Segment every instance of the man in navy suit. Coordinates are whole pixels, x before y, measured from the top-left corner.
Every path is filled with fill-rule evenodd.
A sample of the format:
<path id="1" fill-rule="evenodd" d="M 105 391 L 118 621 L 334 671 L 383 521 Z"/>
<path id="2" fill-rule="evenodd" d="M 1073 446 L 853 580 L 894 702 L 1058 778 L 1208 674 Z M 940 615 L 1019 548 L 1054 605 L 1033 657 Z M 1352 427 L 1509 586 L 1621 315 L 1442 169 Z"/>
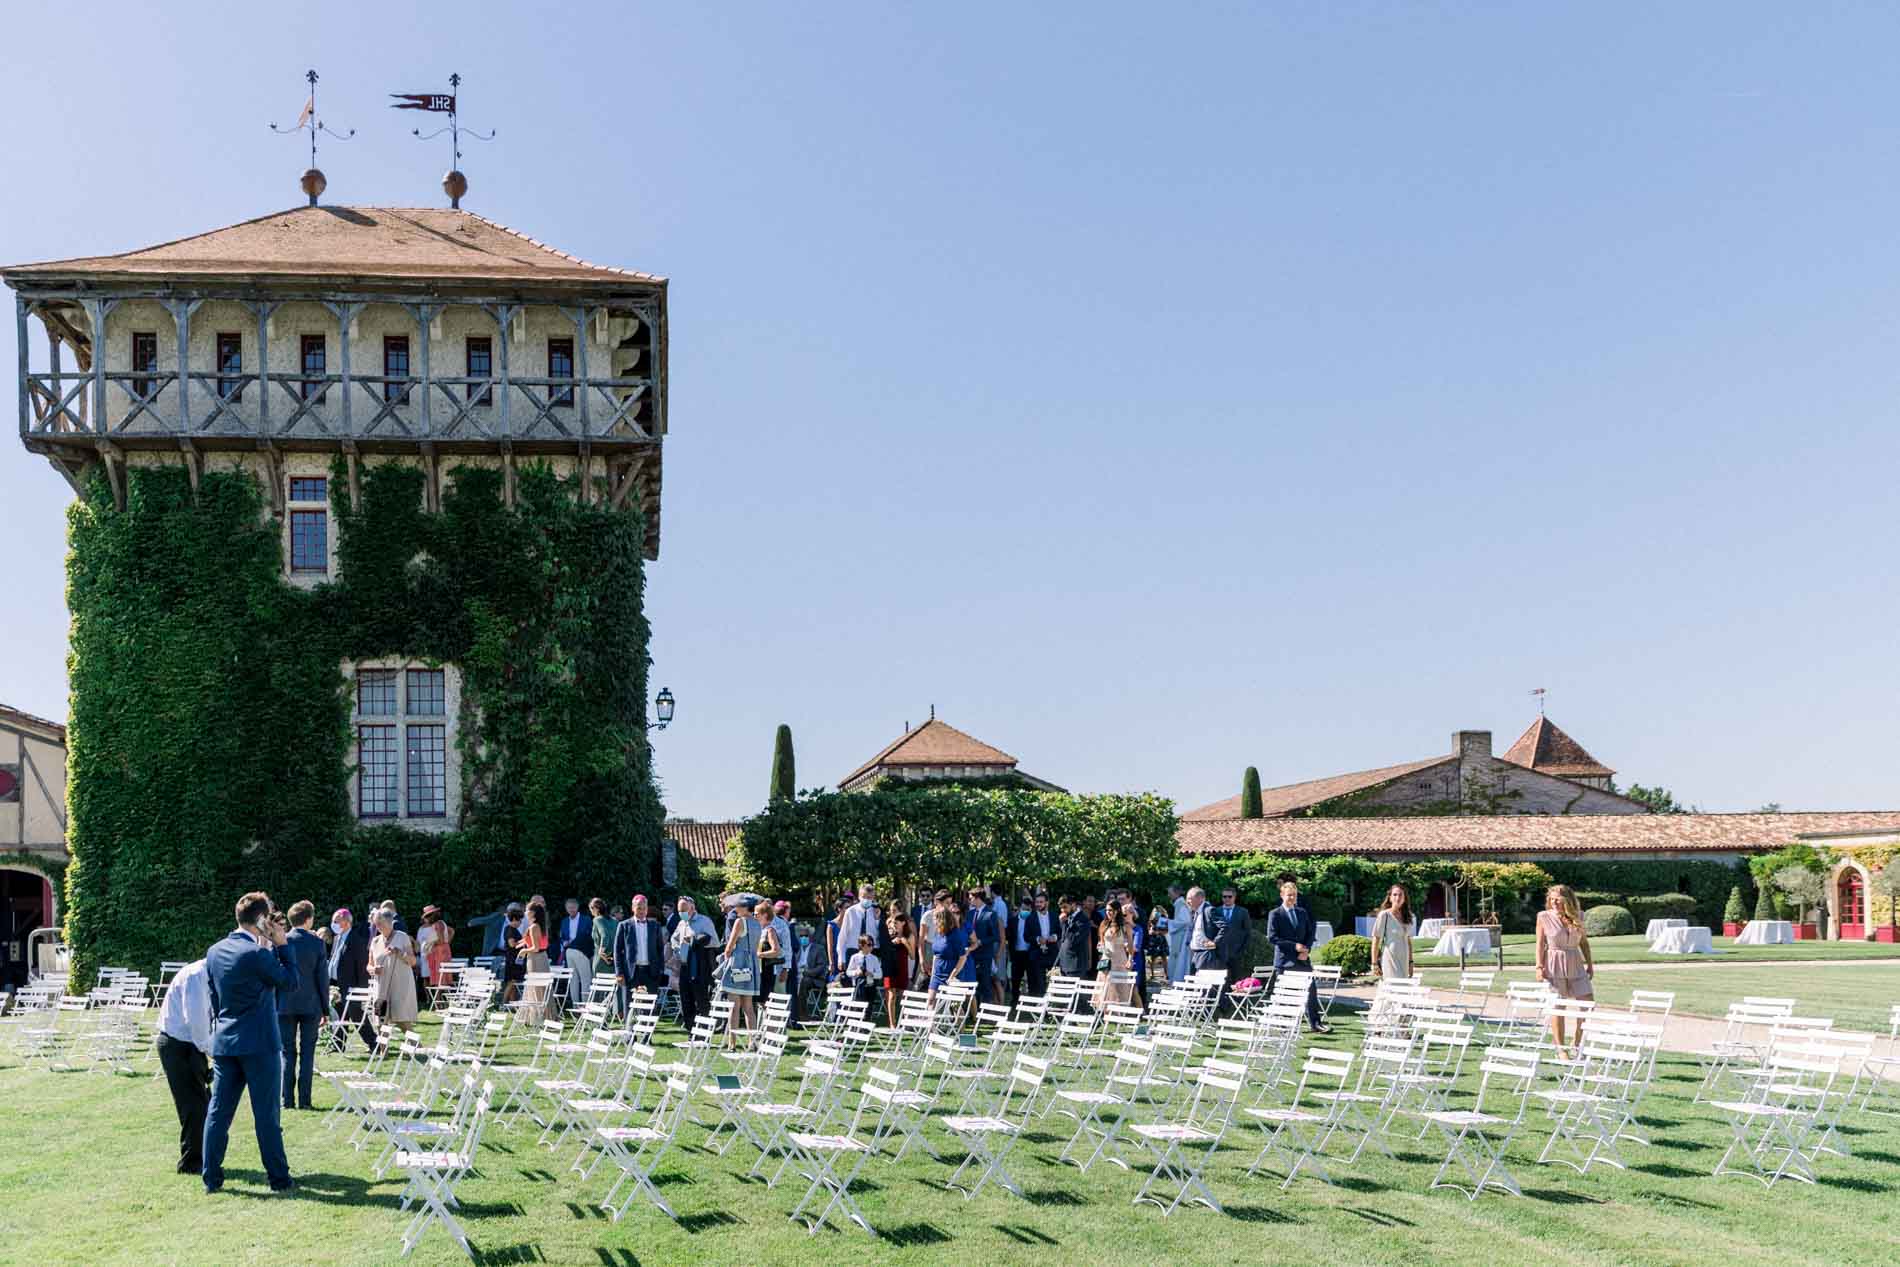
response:
<path id="1" fill-rule="evenodd" d="M 1311 949 L 1316 932 L 1316 924 L 1310 911 L 1299 904 L 1298 885 L 1290 879 L 1281 884 L 1282 903 L 1271 912 L 1268 921 L 1268 936 L 1275 953 L 1275 979 L 1283 972 L 1305 974 L 1307 981 L 1306 1011 L 1310 1028 L 1316 1033 L 1329 1032 L 1320 1011 L 1317 991 L 1312 981 Z"/>
<path id="2" fill-rule="evenodd" d="M 324 943 L 309 929 L 314 915 L 314 904 L 305 900 L 293 904 L 288 913 L 291 928 L 285 943 L 291 954 L 297 978 L 294 987 L 278 993 L 277 1008 L 282 1048 L 282 1092 L 284 1108 L 311 1109 L 315 1052 L 321 1018 L 327 1013 L 330 981 L 329 960 Z"/>
<path id="3" fill-rule="evenodd" d="M 272 1191 L 287 1192 L 293 1187 L 282 1139 L 280 1113 L 281 1043 L 276 1004 L 277 992 L 297 985 L 297 970 L 283 930 L 272 923 L 270 898 L 262 892 L 247 893 L 236 903 L 237 930 L 208 949 L 205 959 L 213 1010 L 213 1088 L 203 1147 L 203 1181 L 208 1194 L 222 1188 L 229 1129 L 245 1089 L 250 1088 L 254 1127 L 264 1168 Z"/>

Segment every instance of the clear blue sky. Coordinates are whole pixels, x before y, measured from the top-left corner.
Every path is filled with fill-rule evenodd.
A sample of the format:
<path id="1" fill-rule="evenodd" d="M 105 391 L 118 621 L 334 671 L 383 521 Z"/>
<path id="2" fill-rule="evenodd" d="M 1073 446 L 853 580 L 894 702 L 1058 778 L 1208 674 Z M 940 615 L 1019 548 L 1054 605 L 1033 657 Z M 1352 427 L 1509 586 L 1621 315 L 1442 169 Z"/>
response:
<path id="1" fill-rule="evenodd" d="M 1895 470 L 1900 467 L 1900 88 L 1891 69 L 1900 11 L 1885 5 L 802 5 L 571 6 L 523 25 L 521 7 L 388 4 L 259 7 L 219 20 L 107 3 L 80 23 L 46 5 L 13 11 L 0 57 L 8 177 L 0 188 L 0 259 L 20 261 L 133 248 L 293 205 L 303 151 L 264 126 L 294 118 L 314 64 L 326 116 L 358 137 L 323 152 L 331 203 L 436 206 L 447 143 L 418 144 L 382 94 L 437 89 L 459 69 L 467 121 L 503 135 L 469 150 L 470 208 L 590 259 L 669 275 L 673 347 L 663 557 L 649 572 L 656 682 L 678 693 L 679 719 L 656 743 L 670 808 L 705 818 L 752 811 L 764 797 L 774 725 L 794 726 L 801 785 L 831 784 L 928 710 L 1020 756 L 1026 769 L 1080 791 L 1159 789 L 1187 807 L 1233 793 L 1250 762 L 1270 784 L 1445 752 L 1453 728 L 1490 727 L 1504 745 L 1535 715 L 1528 688 L 1549 687 L 1551 716 L 1612 767 L 1710 809 L 1895 807 Z M 63 718 L 62 480 L 9 439 L 0 458 L 0 541 L 6 542 L 0 700 Z"/>

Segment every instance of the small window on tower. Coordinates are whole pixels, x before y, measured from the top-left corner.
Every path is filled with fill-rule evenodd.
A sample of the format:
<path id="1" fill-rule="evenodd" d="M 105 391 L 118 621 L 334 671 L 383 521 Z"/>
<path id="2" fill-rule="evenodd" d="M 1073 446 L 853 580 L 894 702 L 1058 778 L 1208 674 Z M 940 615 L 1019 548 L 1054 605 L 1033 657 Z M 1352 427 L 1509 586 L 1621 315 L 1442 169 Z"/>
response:
<path id="1" fill-rule="evenodd" d="M 407 379 L 410 372 L 409 339 L 405 336 L 386 336 L 384 342 L 384 379 Z M 383 394 L 385 401 L 408 403 L 409 383 L 384 381 Z"/>
<path id="2" fill-rule="evenodd" d="M 326 575 L 329 570 L 327 479 L 323 477 L 293 476 L 288 479 L 288 516 L 290 569 L 293 574 Z"/>
<path id="3" fill-rule="evenodd" d="M 489 337 L 469 337 L 466 344 L 466 376 L 472 379 L 487 379 L 492 377 L 492 343 Z M 476 406 L 488 406 L 492 404 L 492 390 L 486 384 L 470 383 L 467 389 L 468 399 Z"/>
<path id="4" fill-rule="evenodd" d="M 242 337 L 236 333 L 219 333 L 216 337 L 216 355 L 219 377 L 217 387 L 220 397 L 230 402 L 241 398 L 242 380 L 234 376 L 242 373 Z"/>
<path id="5" fill-rule="evenodd" d="M 320 334 L 306 334 L 300 337 L 301 371 L 306 376 L 300 385 L 301 395 L 306 400 L 315 397 L 322 399 L 325 387 L 322 377 L 326 374 L 327 353 L 325 336 Z"/>
<path id="6" fill-rule="evenodd" d="M 549 339 L 548 344 L 548 378 L 553 379 L 572 379 L 574 375 L 574 343 L 572 339 Z M 551 395 L 551 403 L 558 407 L 573 407 L 574 395 L 572 388 L 560 388 Z"/>
<path id="7" fill-rule="evenodd" d="M 157 371 L 158 357 L 157 336 L 155 332 L 135 332 L 132 336 L 131 367 L 133 374 L 153 374 Z M 151 399 L 155 393 L 155 381 L 151 378 L 135 378 L 132 382 L 133 393 L 141 400 Z"/>

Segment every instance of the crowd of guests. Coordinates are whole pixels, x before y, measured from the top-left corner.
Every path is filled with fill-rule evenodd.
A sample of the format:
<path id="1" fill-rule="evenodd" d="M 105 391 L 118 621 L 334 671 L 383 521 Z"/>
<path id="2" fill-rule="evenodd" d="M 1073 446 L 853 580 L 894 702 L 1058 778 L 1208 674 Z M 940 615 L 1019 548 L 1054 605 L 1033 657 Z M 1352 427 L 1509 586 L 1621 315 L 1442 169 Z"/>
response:
<path id="1" fill-rule="evenodd" d="M 1013 906 L 1003 883 L 959 889 L 938 888 L 908 906 L 883 902 L 871 883 L 838 900 L 822 923 L 798 924 L 789 901 L 731 894 L 708 913 L 685 895 L 663 910 L 639 894 L 624 907 L 567 897 L 556 920 L 541 894 L 465 922 L 485 932 L 480 947 L 463 947 L 463 957 L 499 959 L 504 999 L 533 1021 L 589 998 L 595 977 L 612 975 L 614 1006 L 623 1014 L 632 992 L 676 991 L 684 1025 L 707 1013 L 715 985 L 732 1000 L 737 1028 L 752 1028 L 759 998 L 785 991 L 800 1022 L 800 983 L 844 984 L 895 1026 L 903 993 L 922 987 L 934 997 L 951 980 L 970 983 L 979 1001 L 1001 1003 L 1045 993 L 1054 974 L 1091 983 L 1085 998 L 1095 1007 L 1147 1003 L 1151 974 L 1176 983 L 1192 973 L 1219 971 L 1230 988 L 1252 970 L 1254 917 L 1230 885 L 1213 901 L 1202 888 L 1174 886 L 1146 912 L 1128 888 L 1054 897 L 1042 889 L 1020 891 Z M 179 1172 L 200 1174 L 208 1192 L 219 1189 L 230 1123 L 247 1089 L 267 1178 L 276 1191 L 293 1187 L 283 1150 L 279 1112 L 311 1109 L 315 1050 L 329 1017 L 332 1049 L 343 1049 L 353 1031 L 372 1044 L 375 1022 L 408 1031 L 457 954 L 456 932 L 436 905 L 423 905 L 412 933 L 392 900 L 369 906 L 360 925 L 349 908 L 337 908 L 323 929 L 314 929 L 315 906 L 300 900 L 281 913 L 264 893 L 250 893 L 236 903 L 237 929 L 176 975 L 162 1003 L 157 1050 L 181 1123 Z M 1557 885 L 1538 924 L 1538 972 L 1568 997 L 1588 997 L 1592 964 L 1574 896 Z M 1264 921 L 1275 973 L 1311 973 L 1316 924 L 1290 875 Z M 1373 915 L 1374 974 L 1411 975 L 1413 916 L 1405 889 L 1395 884 Z M 567 996 L 527 995 L 530 977 L 558 964 L 569 970 Z M 1306 1002 L 1311 1028 L 1326 1030 L 1310 979 Z"/>

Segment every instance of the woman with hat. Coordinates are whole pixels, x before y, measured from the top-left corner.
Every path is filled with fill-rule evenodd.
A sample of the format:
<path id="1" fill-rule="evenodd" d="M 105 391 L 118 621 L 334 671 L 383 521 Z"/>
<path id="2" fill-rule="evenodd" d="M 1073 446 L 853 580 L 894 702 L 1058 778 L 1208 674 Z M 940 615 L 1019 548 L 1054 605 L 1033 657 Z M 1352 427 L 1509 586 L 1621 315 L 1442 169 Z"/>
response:
<path id="1" fill-rule="evenodd" d="M 446 924 L 438 905 L 430 904 L 425 906 L 421 914 L 421 927 L 417 935 L 424 985 L 432 989 L 439 989 L 445 984 L 440 973 L 441 966 L 452 956 L 451 945 L 454 929 Z"/>

